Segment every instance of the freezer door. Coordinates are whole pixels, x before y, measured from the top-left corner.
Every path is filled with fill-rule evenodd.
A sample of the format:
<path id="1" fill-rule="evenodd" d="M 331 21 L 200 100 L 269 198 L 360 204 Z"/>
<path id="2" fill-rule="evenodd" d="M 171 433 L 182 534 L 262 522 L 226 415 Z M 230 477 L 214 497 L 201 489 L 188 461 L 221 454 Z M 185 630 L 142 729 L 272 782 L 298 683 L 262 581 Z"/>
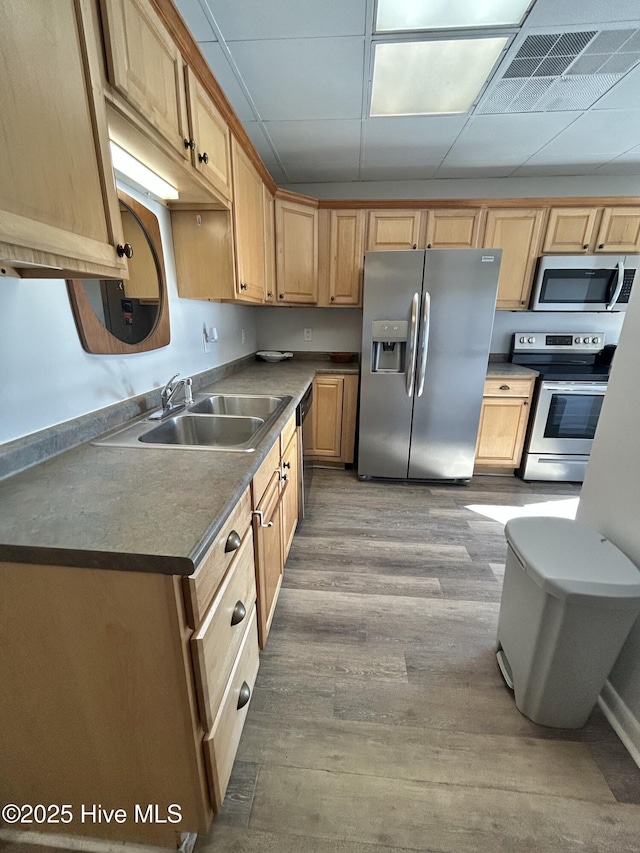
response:
<path id="1" fill-rule="evenodd" d="M 481 406 L 492 332 L 501 254 L 501 250 L 437 249 L 426 252 L 417 373 L 408 477 L 414 479 L 468 480 L 472 476 Z"/>
<path id="2" fill-rule="evenodd" d="M 416 349 L 425 252 L 421 251 L 365 253 L 363 304 L 363 320 L 359 428 L 358 476 L 406 479 L 408 472 L 411 421 L 416 379 Z"/>

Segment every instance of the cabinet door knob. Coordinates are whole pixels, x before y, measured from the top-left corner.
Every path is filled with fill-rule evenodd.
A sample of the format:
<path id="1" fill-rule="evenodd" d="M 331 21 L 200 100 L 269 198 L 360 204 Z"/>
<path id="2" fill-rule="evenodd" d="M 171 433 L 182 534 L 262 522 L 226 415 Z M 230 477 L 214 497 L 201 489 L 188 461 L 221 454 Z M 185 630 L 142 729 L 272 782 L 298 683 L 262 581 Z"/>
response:
<path id="1" fill-rule="evenodd" d="M 202 154 L 198 154 L 198 158 L 200 163 L 208 164 L 209 160 L 209 155 L 205 152 Z"/>
<path id="2" fill-rule="evenodd" d="M 586 245 L 583 245 L 583 249 L 586 250 L 588 249 L 588 244 L 584 244 Z"/>
<path id="3" fill-rule="evenodd" d="M 428 249 L 432 248 L 432 244 L 430 242 L 427 246 L 427 250 Z M 415 249 L 415 246 L 414 247 Z"/>
<path id="4" fill-rule="evenodd" d="M 268 290 L 267 295 L 268 298 L 272 298 L 273 296 L 273 292 Z"/>
<path id="5" fill-rule="evenodd" d="M 284 462 L 282 466 L 283 468 L 290 469 L 291 467 L 291 463 L 289 462 Z"/>
<path id="6" fill-rule="evenodd" d="M 279 298 L 282 299 L 286 298 L 285 297 L 285 295 L 283 294 L 279 294 Z"/>
<path id="7" fill-rule="evenodd" d="M 605 246 L 605 244 L 601 243 L 603 244 L 599 244 L 598 248 L 601 249 L 603 249 Z"/>
<path id="8" fill-rule="evenodd" d="M 417 249 L 417 244 L 413 244 L 413 247 L 412 247 L 414 250 Z"/>
<path id="9" fill-rule="evenodd" d="M 335 296 L 331 296 L 330 299 L 330 301 L 334 302 L 335 300 Z"/>
<path id="10" fill-rule="evenodd" d="M 500 388 L 500 390 L 507 391 L 505 390 L 510 390 L 510 386 L 508 385 L 501 385 Z"/>
<path id="11" fill-rule="evenodd" d="M 225 554 L 236 550 L 240 547 L 241 539 L 237 531 L 233 530 L 229 533 L 225 546 Z"/>
<path id="12" fill-rule="evenodd" d="M 242 601 L 237 601 L 234 608 L 231 619 L 231 626 L 234 626 L 242 622 L 246 616 L 246 609 Z"/>
<path id="13" fill-rule="evenodd" d="M 189 139 L 188 138 L 184 138 L 183 140 L 185 149 L 195 150 L 196 144 L 195 140 L 193 138 Z"/>
<path id="14" fill-rule="evenodd" d="M 119 257 L 126 257 L 130 260 L 133 256 L 133 249 L 130 243 L 125 243 L 124 245 L 120 244 L 117 245 L 116 250 Z"/>
<path id="15" fill-rule="evenodd" d="M 248 284 L 241 281 L 240 288 L 242 291 L 246 291 L 248 288 Z"/>
<path id="16" fill-rule="evenodd" d="M 237 705 L 237 709 L 239 710 L 246 706 L 249 701 L 251 697 L 251 691 L 248 685 L 245 680 L 242 685 L 239 692 L 239 696 Z"/>

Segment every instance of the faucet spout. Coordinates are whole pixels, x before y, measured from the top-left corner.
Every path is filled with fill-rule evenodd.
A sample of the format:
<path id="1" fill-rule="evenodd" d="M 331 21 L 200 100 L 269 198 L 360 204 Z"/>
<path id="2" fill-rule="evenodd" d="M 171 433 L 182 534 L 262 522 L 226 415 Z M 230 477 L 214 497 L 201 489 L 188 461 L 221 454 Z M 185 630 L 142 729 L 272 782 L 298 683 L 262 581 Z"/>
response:
<path id="1" fill-rule="evenodd" d="M 161 410 L 150 415 L 149 419 L 156 419 L 161 420 L 183 409 L 188 405 L 193 404 L 192 387 L 192 377 L 178 379 L 179 374 L 174 374 L 161 391 Z M 174 402 L 174 398 L 180 389 L 183 393 L 183 403 L 178 403 Z"/>

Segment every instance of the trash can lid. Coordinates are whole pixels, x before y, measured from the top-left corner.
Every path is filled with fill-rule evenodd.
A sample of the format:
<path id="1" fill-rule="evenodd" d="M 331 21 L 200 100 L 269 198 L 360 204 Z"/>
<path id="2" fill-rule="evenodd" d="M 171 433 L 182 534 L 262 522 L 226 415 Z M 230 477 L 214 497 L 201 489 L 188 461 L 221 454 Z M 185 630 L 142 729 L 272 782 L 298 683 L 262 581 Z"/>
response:
<path id="1" fill-rule="evenodd" d="M 600 533 L 584 524 L 567 519 L 551 517 L 518 517 L 506 522 L 505 533 L 507 541 L 531 579 L 546 592 L 558 599 L 580 602 L 585 605 L 621 609 L 633 608 L 640 609 L 640 570 L 614 545 Z"/>

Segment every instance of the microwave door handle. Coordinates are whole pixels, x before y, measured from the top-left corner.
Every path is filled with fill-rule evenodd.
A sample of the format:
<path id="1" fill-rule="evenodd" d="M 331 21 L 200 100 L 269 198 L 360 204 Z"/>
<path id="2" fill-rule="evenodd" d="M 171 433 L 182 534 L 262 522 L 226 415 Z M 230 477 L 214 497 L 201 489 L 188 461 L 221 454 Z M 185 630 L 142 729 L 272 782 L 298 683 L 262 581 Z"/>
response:
<path id="1" fill-rule="evenodd" d="M 408 342 L 409 351 L 407 357 L 406 392 L 409 399 L 413 396 L 415 380 L 416 366 L 416 348 L 418 332 L 418 319 L 419 295 L 416 291 L 413 296 L 411 308 L 411 318 Z"/>
<path id="2" fill-rule="evenodd" d="M 421 397 L 424 390 L 430 328 L 430 317 L 431 313 L 430 298 L 429 292 L 425 291 L 423 298 L 423 304 L 421 320 L 421 336 L 419 360 L 419 368 L 417 388 L 417 396 Z"/>
<path id="3" fill-rule="evenodd" d="M 612 311 L 618 299 L 622 289 L 624 281 L 624 274 L 625 270 L 623 260 L 617 263 L 618 273 L 617 280 L 613 294 L 609 302 L 606 306 L 606 311 Z"/>

